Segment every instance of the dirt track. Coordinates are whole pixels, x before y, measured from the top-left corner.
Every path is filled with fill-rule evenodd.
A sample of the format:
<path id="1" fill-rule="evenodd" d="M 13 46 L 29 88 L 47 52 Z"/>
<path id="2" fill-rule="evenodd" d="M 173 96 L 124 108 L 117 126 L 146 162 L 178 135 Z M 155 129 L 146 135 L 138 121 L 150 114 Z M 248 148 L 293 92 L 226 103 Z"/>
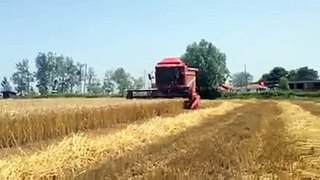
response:
<path id="1" fill-rule="evenodd" d="M 100 163 L 96 164 L 92 159 L 92 166 L 88 167 L 84 173 L 77 176 L 76 179 L 303 179 L 320 179 L 320 128 L 319 105 L 312 102 L 288 101 L 227 101 L 215 107 L 200 111 L 201 118 L 197 112 L 175 117 L 151 120 L 144 123 L 140 123 L 119 131 L 119 140 L 115 139 L 114 143 L 122 143 L 121 149 L 114 149 L 106 144 L 112 144 L 112 134 L 104 134 L 102 130 L 96 134 L 88 134 L 86 141 L 95 142 L 102 147 L 97 149 L 101 154 Z M 27 156 L 22 158 L 24 162 L 44 163 L 48 160 L 54 160 L 54 158 L 45 160 L 40 159 L 34 160 Z M 94 144 L 87 147 L 90 153 L 95 153 Z M 130 134 L 130 140 L 121 139 Z M 45 152 L 39 152 L 39 156 L 44 157 Z M 82 148 L 87 144 L 76 144 Z M 51 152 L 65 152 L 59 149 Z M 10 166 L 4 163 L 3 167 Z M 16 163 L 17 168 L 21 165 Z M 79 163 L 82 157 L 78 158 Z M 14 165 L 9 167 L 14 169 Z"/>

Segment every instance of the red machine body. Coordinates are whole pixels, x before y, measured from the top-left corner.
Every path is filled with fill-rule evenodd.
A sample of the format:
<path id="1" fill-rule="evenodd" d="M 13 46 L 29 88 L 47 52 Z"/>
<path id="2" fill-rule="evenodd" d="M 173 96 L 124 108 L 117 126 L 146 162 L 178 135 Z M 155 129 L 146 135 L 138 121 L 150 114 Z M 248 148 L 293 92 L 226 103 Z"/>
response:
<path id="1" fill-rule="evenodd" d="M 193 68 L 189 67 L 178 58 L 166 58 L 156 64 L 155 69 L 155 75 L 153 76 L 149 73 L 149 78 L 151 82 L 151 89 L 143 90 L 129 90 L 127 95 L 127 99 L 138 98 L 189 98 L 183 103 L 187 109 L 194 109 L 198 108 L 200 101 L 200 97 L 196 91 L 196 77 L 198 70 L 197 68 Z M 154 83 L 152 83 L 152 79 L 156 79 Z"/>

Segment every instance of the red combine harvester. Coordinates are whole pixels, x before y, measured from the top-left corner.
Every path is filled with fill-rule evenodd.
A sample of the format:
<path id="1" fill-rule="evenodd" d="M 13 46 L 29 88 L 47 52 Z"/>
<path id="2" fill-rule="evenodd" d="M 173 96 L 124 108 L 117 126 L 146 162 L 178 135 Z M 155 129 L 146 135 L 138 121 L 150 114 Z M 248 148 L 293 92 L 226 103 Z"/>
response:
<path id="1" fill-rule="evenodd" d="M 128 90 L 127 95 L 127 99 L 138 98 L 149 98 L 147 99 L 156 98 L 188 98 L 188 100 L 184 101 L 184 107 L 187 109 L 197 109 L 199 105 L 200 101 L 200 97 L 196 91 L 196 74 L 198 70 L 197 68 L 190 68 L 178 58 L 166 58 L 159 62 L 158 62 L 155 68 L 155 78 L 151 74 L 147 74 L 152 85 L 150 89 L 136 90 Z M 152 79 L 155 79 L 155 83 L 152 83 Z"/>

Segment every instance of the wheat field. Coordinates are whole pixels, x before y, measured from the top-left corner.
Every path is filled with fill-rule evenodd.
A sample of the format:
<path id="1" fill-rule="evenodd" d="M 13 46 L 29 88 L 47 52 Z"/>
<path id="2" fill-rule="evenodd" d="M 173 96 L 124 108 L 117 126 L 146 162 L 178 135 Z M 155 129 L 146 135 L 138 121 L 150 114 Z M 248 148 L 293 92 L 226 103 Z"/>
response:
<path id="1" fill-rule="evenodd" d="M 0 101 L 1 114 L 0 121 L 0 142 L 2 147 L 0 151 L 0 179 L 136 179 L 312 179 L 320 179 L 320 104 L 315 101 L 281 100 L 203 100 L 199 110 L 183 110 L 182 105 L 182 100 L 136 100 L 131 101 L 120 99 L 76 99 L 20 100 Z"/>

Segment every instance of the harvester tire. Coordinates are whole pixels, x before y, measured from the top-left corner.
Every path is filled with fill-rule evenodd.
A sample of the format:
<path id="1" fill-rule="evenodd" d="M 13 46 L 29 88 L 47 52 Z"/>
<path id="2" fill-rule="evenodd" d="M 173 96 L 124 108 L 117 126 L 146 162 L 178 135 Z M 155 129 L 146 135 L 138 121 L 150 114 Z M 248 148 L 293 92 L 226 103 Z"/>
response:
<path id="1" fill-rule="evenodd" d="M 189 100 L 185 100 L 183 104 L 184 109 L 190 109 L 191 108 L 191 104 Z"/>

